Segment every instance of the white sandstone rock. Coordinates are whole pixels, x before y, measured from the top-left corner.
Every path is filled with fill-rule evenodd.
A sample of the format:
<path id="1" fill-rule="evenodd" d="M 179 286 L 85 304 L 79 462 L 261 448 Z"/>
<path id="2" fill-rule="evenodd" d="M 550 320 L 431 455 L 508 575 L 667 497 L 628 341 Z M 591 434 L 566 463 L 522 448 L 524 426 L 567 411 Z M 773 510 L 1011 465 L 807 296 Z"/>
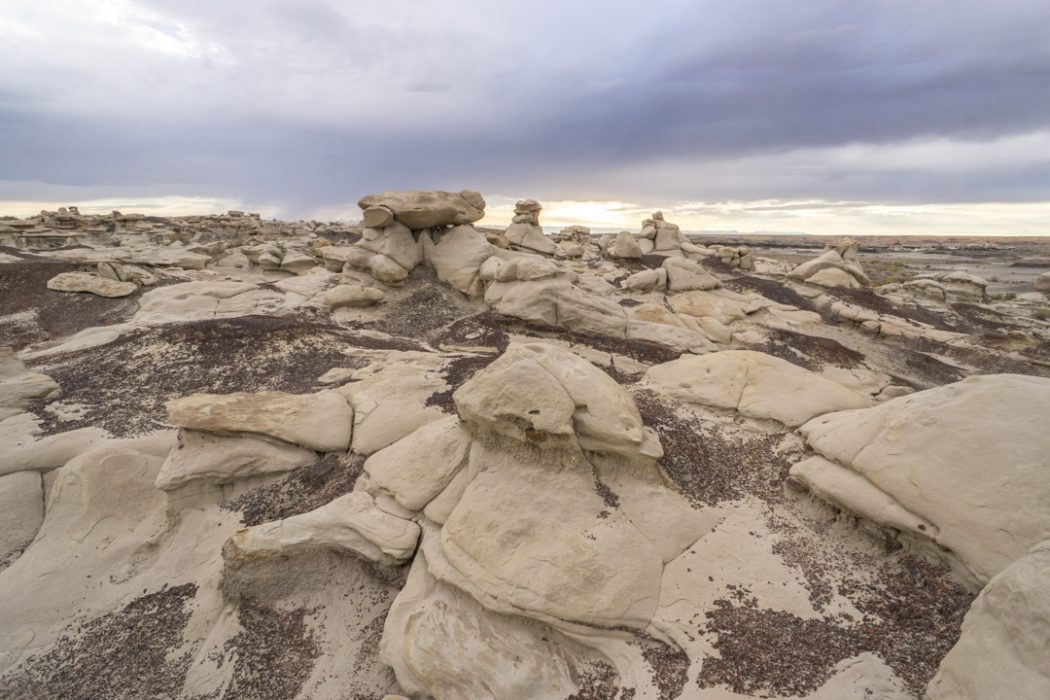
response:
<path id="1" fill-rule="evenodd" d="M 744 350 L 728 350 L 699 356 L 686 357 L 649 368 L 644 379 L 646 383 L 684 402 L 736 410 L 748 417 L 775 420 L 790 427 L 798 426 L 815 416 L 830 412 L 870 406 L 868 399 L 830 380 L 784 360 L 760 352 Z"/>
<path id="2" fill-rule="evenodd" d="M 4 561 L 8 556 L 30 543 L 36 535 L 44 517 L 44 494 L 40 473 L 31 471 L 23 471 L 0 476 L 0 562 Z"/>
<path id="3" fill-rule="evenodd" d="M 356 554 L 378 563 L 393 564 L 409 558 L 414 553 L 420 532 L 419 526 L 413 522 L 387 513 L 377 508 L 371 495 L 363 492 L 354 492 L 340 497 L 317 509 L 276 521 L 265 523 L 238 531 L 230 538 L 229 545 L 224 551 L 227 566 L 237 567 L 245 561 L 265 557 L 274 557 L 311 548 L 318 548 Z"/>
<path id="4" fill-rule="evenodd" d="M 279 392 L 239 393 L 222 395 L 212 394 L 198 394 L 167 402 L 168 420 L 179 427 L 215 433 L 258 433 L 323 452 L 349 450 L 353 420 L 353 411 L 343 396 L 333 391 L 323 391 L 316 394 L 291 394 Z"/>
<path id="5" fill-rule="evenodd" d="M 157 488 L 167 491 L 176 489 L 188 483 L 199 481 L 216 484 L 228 483 L 235 480 L 259 475 L 285 472 L 313 463 L 318 458 L 314 452 L 294 445 L 254 436 L 221 437 L 193 430 L 181 430 L 177 444 L 168 455 L 156 480 Z"/>
<path id="6" fill-rule="evenodd" d="M 1010 698 L 1014 700 L 1040 700 L 1050 697 L 1050 622 L 1050 542 L 1043 542 L 992 578 L 973 603 L 963 622 L 959 640 L 944 658 L 927 691 L 928 700 L 982 700 L 986 698 Z"/>
<path id="7" fill-rule="evenodd" d="M 954 553 L 977 582 L 984 583 L 1050 535 L 1050 480 L 1046 479 L 1050 438 L 1045 419 L 1050 413 L 1050 379 L 1017 375 L 985 375 L 894 399 L 869 409 L 824 415 L 805 424 L 800 430 L 814 449 L 826 458 L 858 474 L 899 503 L 902 508 L 933 525 L 923 535 Z M 866 499 L 858 499 L 859 514 L 867 515 Z"/>
<path id="8" fill-rule="evenodd" d="M 112 298 L 127 296 L 135 292 L 138 288 L 134 283 L 107 279 L 87 272 L 65 272 L 52 277 L 47 283 L 47 288 L 54 291 L 71 292 L 86 292 L 99 296 Z"/>
<path id="9" fill-rule="evenodd" d="M 470 435 L 461 427 L 458 416 L 449 416 L 425 425 L 391 445 L 371 455 L 363 465 L 370 478 L 370 488 L 390 493 L 400 505 L 411 511 L 421 510 L 449 484 L 466 462 L 471 442 Z"/>

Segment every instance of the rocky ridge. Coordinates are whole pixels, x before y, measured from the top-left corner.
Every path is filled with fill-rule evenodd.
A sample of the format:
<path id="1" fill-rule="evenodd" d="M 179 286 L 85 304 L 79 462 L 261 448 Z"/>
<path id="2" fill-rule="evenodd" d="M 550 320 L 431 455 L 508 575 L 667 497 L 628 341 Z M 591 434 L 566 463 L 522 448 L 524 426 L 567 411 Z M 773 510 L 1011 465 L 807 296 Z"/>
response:
<path id="1" fill-rule="evenodd" d="M 1044 592 L 1050 524 L 1044 417 L 1050 412 L 1047 298 L 991 303 L 979 277 L 943 274 L 872 287 L 855 242 L 838 242 L 809 262 L 789 267 L 746 246 L 704 245 L 655 212 L 636 233 L 596 236 L 582 225 L 544 234 L 539 201 L 522 199 L 505 231 L 474 226 L 485 214 L 480 193 L 392 192 L 361 198 L 362 224 L 349 232 L 318 223 L 285 225 L 241 213 L 176 221 L 132 216 L 84 217 L 72 208 L 0 229 L 0 324 L 10 345 L 0 359 L 0 690 L 9 698 L 669 698 L 1044 697 L 1050 676 L 1040 652 L 1050 642 Z"/>

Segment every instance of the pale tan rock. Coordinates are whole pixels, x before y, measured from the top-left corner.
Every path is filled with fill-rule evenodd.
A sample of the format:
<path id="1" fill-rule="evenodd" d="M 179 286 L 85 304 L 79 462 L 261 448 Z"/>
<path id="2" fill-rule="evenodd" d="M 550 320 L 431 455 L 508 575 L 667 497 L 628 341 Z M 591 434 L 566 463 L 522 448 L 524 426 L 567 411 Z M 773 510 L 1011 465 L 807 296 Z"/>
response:
<path id="1" fill-rule="evenodd" d="M 616 238 L 609 249 L 609 253 L 612 257 L 621 258 L 638 258 L 642 256 L 643 252 L 641 248 L 637 237 L 627 231 L 622 231 Z"/>
<path id="2" fill-rule="evenodd" d="M 423 250 L 425 259 L 435 270 L 439 278 L 465 294 L 473 294 L 481 291 L 478 285 L 478 275 L 481 265 L 493 255 L 493 247 L 484 236 L 471 226 L 458 226 L 439 236 L 434 243 L 429 236 L 423 238 Z"/>
<path id="3" fill-rule="evenodd" d="M 672 292 L 713 289 L 721 286 L 721 282 L 707 271 L 699 263 L 683 258 L 670 258 L 664 262 L 662 267 L 666 271 L 668 287 Z"/>
<path id="4" fill-rule="evenodd" d="M 1009 698 L 1019 700 L 1041 700 L 1050 696 L 1050 657 L 1046 654 L 1050 644 L 1050 542 L 1042 542 L 992 578 L 973 603 L 963 622 L 959 640 L 944 658 L 927 691 L 928 700 L 982 700 L 986 698 Z"/>
<path id="5" fill-rule="evenodd" d="M 471 482 L 441 530 L 441 548 L 451 565 L 482 594 L 530 614 L 598 625 L 646 627 L 658 606 L 662 561 L 658 553 L 621 512 L 609 509 L 595 490 L 590 465 L 570 460 L 546 460 L 540 466 L 524 454 L 482 449 L 476 457 L 486 466 Z"/>
<path id="6" fill-rule="evenodd" d="M 250 560 L 283 556 L 298 551 L 319 548 L 356 554 L 378 563 L 393 564 L 409 558 L 415 550 L 420 531 L 415 523 L 392 515 L 377 508 L 371 495 L 361 492 L 354 492 L 340 497 L 315 510 L 240 530 L 233 535 L 223 553 L 227 567 L 237 567 Z"/>
<path id="7" fill-rule="evenodd" d="M 551 255 L 555 253 L 555 244 L 551 239 L 544 235 L 542 228 L 536 224 L 522 223 L 512 223 L 507 229 L 504 234 L 509 243 L 515 246 L 535 251 L 542 254 Z"/>
<path id="8" fill-rule="evenodd" d="M 859 288 L 861 285 L 854 277 L 844 270 L 836 268 L 824 268 L 816 272 L 806 279 L 808 283 L 826 287 L 830 287 Z"/>
<path id="9" fill-rule="evenodd" d="M 59 390 L 59 385 L 48 376 L 28 369 L 25 364 L 11 348 L 0 346 L 0 421 L 19 413 L 34 401 L 46 397 Z"/>
<path id="10" fill-rule="evenodd" d="M 44 519 L 44 494 L 40 473 L 33 471 L 23 471 L 0 476 L 0 562 L 29 544 L 35 536 Z"/>
<path id="11" fill-rule="evenodd" d="M 798 426 L 815 416 L 830 412 L 870 406 L 868 399 L 828 379 L 781 359 L 760 352 L 745 350 L 728 350 L 699 356 L 687 357 L 652 367 L 646 372 L 645 383 L 685 402 L 736 410 L 749 417 L 775 420 L 790 427 Z"/>
<path id="12" fill-rule="evenodd" d="M 1034 289 L 1039 292 L 1050 293 L 1050 272 L 1043 272 L 1037 279 L 1034 284 Z"/>
<path id="13" fill-rule="evenodd" d="M 365 228 L 362 234 L 362 238 L 354 245 L 367 251 L 385 256 L 407 271 L 413 270 L 423 259 L 422 247 L 408 227 L 398 222 L 395 222 L 382 229 Z"/>
<path id="14" fill-rule="evenodd" d="M 279 269 L 296 274 L 301 274 L 317 266 L 318 262 L 313 256 L 301 251 L 288 251 L 282 257 Z"/>
<path id="15" fill-rule="evenodd" d="M 138 288 L 134 283 L 117 281 L 100 277 L 91 273 L 79 272 L 65 272 L 57 275 L 47 281 L 47 288 L 54 291 L 71 292 L 84 292 L 104 297 L 114 298 L 127 296 L 134 293 Z"/>
<path id="16" fill-rule="evenodd" d="M 363 467 L 370 477 L 370 488 L 390 493 L 401 506 L 411 511 L 421 510 L 449 484 L 461 468 L 465 466 L 471 442 L 470 435 L 461 427 L 458 416 L 449 416 L 423 426 L 400 440 L 370 456 Z"/>
<path id="17" fill-rule="evenodd" d="M 380 648 L 381 658 L 394 670 L 401 688 L 415 697 L 454 698 L 507 698 L 540 700 L 567 697 L 577 692 L 578 662 L 572 655 L 573 645 L 547 626 L 522 617 L 503 615 L 486 610 L 470 597 L 454 587 L 436 580 L 427 570 L 426 558 L 421 552 L 414 560 L 405 586 L 395 600 L 385 621 Z"/>
<path id="18" fill-rule="evenodd" d="M 353 449 L 358 454 L 369 455 L 399 440 L 424 425 L 444 417 L 446 413 L 438 405 L 426 405 L 431 396 L 449 389 L 443 374 L 446 363 L 444 358 L 429 353 L 405 352 L 389 355 L 386 360 L 355 371 L 351 382 L 336 390 L 352 403 L 354 428 Z"/>
<path id="19" fill-rule="evenodd" d="M 364 307 L 376 305 L 385 298 L 385 294 L 382 290 L 372 287 L 366 287 L 359 285 L 351 285 L 343 284 L 334 287 L 324 292 L 323 297 L 326 303 L 333 308 L 338 308 L 346 306 L 353 307 Z"/>
<path id="20" fill-rule="evenodd" d="M 984 375 L 891 400 L 869 409 L 826 414 L 803 425 L 800 430 L 818 453 L 864 477 L 914 515 L 934 525 L 924 536 L 954 553 L 977 583 L 984 583 L 1050 534 L 1050 482 L 1045 477 L 1050 434 L 1045 428 L 1045 416 L 1050 415 L 1050 383 L 1049 379 L 1017 375 Z M 866 516 L 867 506 L 857 512 Z"/>
<path id="21" fill-rule="evenodd" d="M 463 420 L 490 431 L 544 448 L 573 448 L 576 442 L 587 450 L 636 454 L 645 440 L 642 422 L 633 400 L 613 379 L 587 361 L 566 350 L 544 343 L 510 344 L 503 355 L 458 389 L 452 397 Z"/>
<path id="22" fill-rule="evenodd" d="M 363 215 L 362 222 L 365 227 L 377 229 L 385 227 L 393 223 L 394 217 L 393 213 L 388 207 L 378 205 L 365 208 Z"/>
<path id="23" fill-rule="evenodd" d="M 478 192 L 470 190 L 463 190 L 457 193 L 438 191 L 415 191 L 401 192 L 389 191 L 382 194 L 365 196 L 357 203 L 363 210 L 380 205 L 390 210 L 396 220 L 414 230 L 429 229 L 450 225 L 470 224 L 484 217 L 485 202 Z"/>
<path id="24" fill-rule="evenodd" d="M 198 394 L 170 401 L 166 404 L 169 422 L 180 427 L 215 433 L 256 433 L 266 435 L 322 452 L 349 450 L 354 417 L 352 409 L 343 396 L 333 391 L 323 391 L 316 394 L 291 394 L 279 392 L 239 393 L 222 395 L 212 394 Z"/>
<path id="25" fill-rule="evenodd" d="M 177 444 L 168 455 L 157 477 L 156 485 L 159 490 L 171 491 L 192 482 L 202 482 L 214 484 L 228 483 L 238 479 L 261 475 L 286 472 L 315 462 L 318 456 L 313 451 L 289 444 L 254 436 L 221 437 L 193 430 L 181 430 Z"/>

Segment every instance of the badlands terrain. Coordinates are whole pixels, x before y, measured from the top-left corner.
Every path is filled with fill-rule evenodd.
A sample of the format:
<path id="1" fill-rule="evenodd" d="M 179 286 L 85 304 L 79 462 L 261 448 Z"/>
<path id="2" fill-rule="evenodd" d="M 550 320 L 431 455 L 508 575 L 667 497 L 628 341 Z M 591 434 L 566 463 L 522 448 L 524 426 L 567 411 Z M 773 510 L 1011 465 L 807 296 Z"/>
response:
<path id="1" fill-rule="evenodd" d="M 597 235 L 580 226 L 544 232 L 541 203 L 522 199 L 508 228 L 486 226 L 480 193 L 388 193 L 362 198 L 362 224 L 281 223 L 242 213 L 167 219 L 128 214 L 82 216 L 74 207 L 0 225 L 0 698 L 17 699 L 592 699 L 893 698 L 1046 700 L 1050 683 L 1050 244 L 1033 241 L 857 241 L 686 235 L 658 212 L 629 232 Z"/>

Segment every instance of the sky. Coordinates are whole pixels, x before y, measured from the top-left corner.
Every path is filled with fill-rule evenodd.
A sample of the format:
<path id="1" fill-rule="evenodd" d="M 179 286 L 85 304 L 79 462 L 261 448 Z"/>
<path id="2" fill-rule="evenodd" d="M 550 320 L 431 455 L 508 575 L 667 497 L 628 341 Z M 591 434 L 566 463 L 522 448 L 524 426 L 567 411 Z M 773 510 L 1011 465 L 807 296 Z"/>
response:
<path id="1" fill-rule="evenodd" d="M 656 208 L 687 230 L 862 235 L 1050 235 L 1050 3 L 1045 0 L 650 0 L 643 3 L 612 0 L 440 0 L 0 0 L 0 213 L 22 216 L 69 203 L 88 211 L 126 210 L 171 215 L 246 208 L 269 217 L 356 220 L 360 195 L 392 189 L 478 189 L 490 204 L 484 223 L 508 223 L 515 198 L 532 197 L 546 204 L 540 221 L 550 229 L 578 222 L 603 229 L 635 229 Z"/>

